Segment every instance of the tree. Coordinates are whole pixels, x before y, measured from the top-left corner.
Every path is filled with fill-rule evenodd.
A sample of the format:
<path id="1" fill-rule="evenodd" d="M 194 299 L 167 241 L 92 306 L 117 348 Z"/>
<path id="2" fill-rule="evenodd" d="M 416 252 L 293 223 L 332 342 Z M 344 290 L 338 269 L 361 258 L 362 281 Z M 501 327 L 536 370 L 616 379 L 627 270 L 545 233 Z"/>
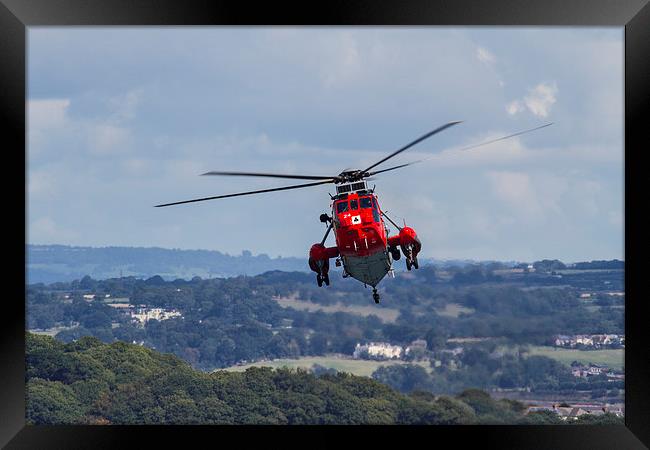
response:
<path id="1" fill-rule="evenodd" d="M 28 380 L 26 387 L 26 393 L 27 397 L 26 406 L 26 419 L 29 424 L 75 424 L 82 423 L 83 419 L 83 408 L 70 387 L 58 381 L 48 381 L 41 379 L 36 378 Z"/>
<path id="2" fill-rule="evenodd" d="M 557 413 L 549 410 L 541 410 L 537 411 L 531 412 L 524 417 L 521 421 L 522 424 L 531 425 L 560 425 L 564 424 L 564 423 Z"/>

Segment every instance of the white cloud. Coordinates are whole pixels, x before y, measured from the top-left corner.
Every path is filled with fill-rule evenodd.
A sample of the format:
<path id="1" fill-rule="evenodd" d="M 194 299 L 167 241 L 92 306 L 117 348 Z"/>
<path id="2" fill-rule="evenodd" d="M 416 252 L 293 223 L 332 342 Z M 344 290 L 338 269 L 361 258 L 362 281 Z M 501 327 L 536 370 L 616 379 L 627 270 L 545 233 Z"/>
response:
<path id="1" fill-rule="evenodd" d="M 480 62 L 490 65 L 496 62 L 496 60 L 495 56 L 486 49 L 482 47 L 478 47 L 476 51 L 476 56 Z"/>
<path id="2" fill-rule="evenodd" d="M 553 83 L 541 83 L 529 90 L 527 95 L 522 100 L 514 100 L 506 105 L 506 110 L 511 116 L 525 111 L 526 109 L 536 116 L 544 118 L 549 115 L 552 107 L 557 102 L 557 96 L 558 90 L 557 85 L 554 81 Z"/>
<path id="3" fill-rule="evenodd" d="M 527 108 L 534 114 L 539 117 L 547 117 L 550 112 L 552 105 L 556 103 L 556 97 L 558 90 L 556 83 L 548 84 L 541 83 L 532 89 L 524 99 Z"/>
<path id="4" fill-rule="evenodd" d="M 517 99 L 506 105 L 506 110 L 510 115 L 514 115 L 521 112 L 525 110 L 523 103 Z"/>

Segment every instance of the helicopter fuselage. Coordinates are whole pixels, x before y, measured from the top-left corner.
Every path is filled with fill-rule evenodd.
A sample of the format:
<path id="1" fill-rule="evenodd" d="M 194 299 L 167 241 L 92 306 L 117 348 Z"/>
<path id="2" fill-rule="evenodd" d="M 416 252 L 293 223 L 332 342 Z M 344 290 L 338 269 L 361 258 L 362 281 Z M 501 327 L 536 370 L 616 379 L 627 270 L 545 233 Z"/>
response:
<path id="1" fill-rule="evenodd" d="M 363 189 L 356 191 L 351 190 L 347 193 L 339 193 L 332 198 L 332 217 L 325 216 L 320 220 L 329 221 L 335 235 L 336 247 L 325 247 L 324 243 L 327 237 L 327 233 L 321 243 L 313 245 L 310 251 L 309 266 L 316 273 L 319 286 L 324 282 L 329 286 L 329 259 L 336 258 L 339 266 L 339 257 L 344 269 L 344 277 L 350 276 L 367 285 L 372 286 L 376 295 L 376 286 L 391 269 L 393 259 L 400 259 L 400 247 L 407 260 L 407 268 L 417 267 L 417 255 L 421 248 L 420 242 L 414 230 L 409 227 L 397 227 L 400 233 L 389 238 L 384 218 L 385 214 L 381 211 L 377 197 L 372 190 Z"/>
<path id="2" fill-rule="evenodd" d="M 373 194 L 362 191 L 340 195 L 332 202 L 332 220 L 337 246 L 345 272 L 349 275 L 365 284 L 375 287 L 388 272 L 391 267 L 390 253 L 387 249 L 387 230 L 384 223 L 376 196 Z"/>

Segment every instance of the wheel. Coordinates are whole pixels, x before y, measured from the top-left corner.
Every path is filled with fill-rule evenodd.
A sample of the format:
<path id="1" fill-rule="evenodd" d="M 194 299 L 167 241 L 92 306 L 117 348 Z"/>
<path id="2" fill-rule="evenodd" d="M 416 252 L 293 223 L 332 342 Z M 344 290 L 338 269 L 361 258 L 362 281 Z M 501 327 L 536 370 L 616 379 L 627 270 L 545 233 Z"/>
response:
<path id="1" fill-rule="evenodd" d="M 323 281 L 323 280 L 319 273 L 317 276 L 317 282 L 319 287 L 322 287 Z"/>
<path id="2" fill-rule="evenodd" d="M 411 271 L 411 263 L 407 258 L 406 262 L 406 266 L 408 271 Z"/>
<path id="3" fill-rule="evenodd" d="M 376 304 L 378 304 L 379 303 L 380 297 L 378 293 L 374 293 L 373 296 L 373 298 Z"/>
<path id="4" fill-rule="evenodd" d="M 399 249 L 395 248 L 396 249 L 391 250 L 391 253 L 393 260 L 397 261 L 400 259 L 401 255 Z"/>
<path id="5" fill-rule="evenodd" d="M 328 274 L 324 274 L 322 278 L 326 286 L 329 286 L 330 284 L 329 276 Z"/>
<path id="6" fill-rule="evenodd" d="M 415 267 L 415 269 L 419 269 L 418 261 L 416 257 L 413 261 L 413 267 Z"/>

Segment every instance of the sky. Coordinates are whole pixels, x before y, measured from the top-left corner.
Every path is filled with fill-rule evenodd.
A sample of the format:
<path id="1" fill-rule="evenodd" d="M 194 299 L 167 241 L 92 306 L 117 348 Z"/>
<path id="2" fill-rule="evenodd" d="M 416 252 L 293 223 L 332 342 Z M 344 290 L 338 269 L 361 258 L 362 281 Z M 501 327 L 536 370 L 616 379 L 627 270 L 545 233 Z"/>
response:
<path id="1" fill-rule="evenodd" d="M 221 170 L 336 175 L 346 168 L 365 168 L 421 135 L 451 120 L 463 121 L 395 157 L 380 168 L 425 158 L 427 162 L 379 175 L 373 180 L 381 207 L 392 218 L 415 228 L 423 244 L 423 258 L 519 261 L 554 259 L 570 262 L 598 259 L 624 259 L 623 28 L 555 27 L 184 27 L 29 27 L 28 32 L 28 78 L 27 223 L 28 243 L 91 246 L 127 246 L 217 250 L 237 256 L 244 249 L 273 256 L 306 256 L 311 245 L 321 240 L 325 230 L 318 217 L 329 210 L 333 185 L 158 208 L 155 204 L 301 183 L 291 180 L 198 176 L 207 171 Z M 468 151 L 460 148 L 549 123 L 553 126 Z"/>

